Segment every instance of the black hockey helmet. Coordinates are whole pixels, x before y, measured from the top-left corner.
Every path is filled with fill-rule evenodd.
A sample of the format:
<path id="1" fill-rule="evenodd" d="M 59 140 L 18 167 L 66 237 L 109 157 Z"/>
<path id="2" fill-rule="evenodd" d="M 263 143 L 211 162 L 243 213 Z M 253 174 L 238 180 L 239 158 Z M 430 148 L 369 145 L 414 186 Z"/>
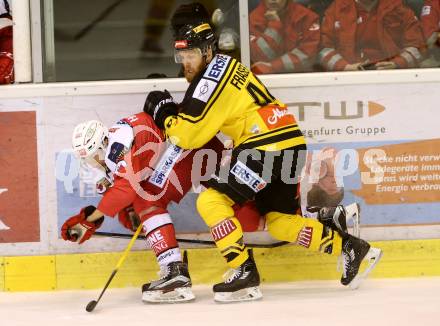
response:
<path id="1" fill-rule="evenodd" d="M 171 19 L 171 24 L 173 36 L 176 36 L 179 31 L 181 27 L 187 24 L 195 24 L 197 25 L 203 22 L 209 22 L 210 16 L 205 7 L 201 3 L 197 2 L 187 4 L 183 4 L 178 7 L 174 13 Z"/>
<path id="2" fill-rule="evenodd" d="M 209 46 L 214 46 L 215 40 L 215 36 L 213 31 L 209 23 L 203 22 L 198 24 L 186 24 L 181 27 L 175 36 L 175 40 L 174 47 L 176 51 L 182 50 L 186 50 L 196 48 L 200 48 L 203 54 L 205 49 Z"/>

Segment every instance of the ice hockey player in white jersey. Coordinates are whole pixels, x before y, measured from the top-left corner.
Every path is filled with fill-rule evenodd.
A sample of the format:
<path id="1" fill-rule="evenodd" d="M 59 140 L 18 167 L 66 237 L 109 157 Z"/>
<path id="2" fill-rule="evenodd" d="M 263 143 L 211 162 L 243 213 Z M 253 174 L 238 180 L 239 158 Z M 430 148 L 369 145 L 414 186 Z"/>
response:
<path id="1" fill-rule="evenodd" d="M 191 169 L 196 151 L 184 151 L 173 145 L 169 146 L 164 141 L 163 135 L 148 115 L 142 112 L 121 120 L 108 130 L 101 122 L 94 120 L 79 124 L 74 131 L 72 141 L 74 152 L 81 160 L 86 168 L 98 171 L 97 189 L 103 196 L 97 207 L 89 206 L 83 208 L 79 214 L 70 218 L 63 224 L 61 232 L 63 239 L 81 244 L 90 238 L 103 222 L 105 216 L 113 217 L 117 214 L 121 223 L 130 230 L 135 230 L 141 222 L 147 238 L 147 244 L 154 250 L 160 269 L 160 279 L 143 285 L 142 290 L 142 300 L 146 302 L 181 302 L 193 300 L 194 296 L 191 290 L 191 281 L 187 264 L 182 259 L 171 218 L 167 210 L 167 205 L 172 201 L 178 203 L 191 188 Z M 223 144 L 215 138 L 206 146 L 221 152 Z"/>

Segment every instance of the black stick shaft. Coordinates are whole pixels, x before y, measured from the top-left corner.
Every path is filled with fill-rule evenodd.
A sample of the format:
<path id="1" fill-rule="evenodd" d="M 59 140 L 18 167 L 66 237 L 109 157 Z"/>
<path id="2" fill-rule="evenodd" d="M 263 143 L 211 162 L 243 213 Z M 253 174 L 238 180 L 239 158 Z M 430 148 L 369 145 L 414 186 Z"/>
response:
<path id="1" fill-rule="evenodd" d="M 93 305 L 92 301 L 86 308 L 87 311 L 90 312 L 94 309 L 106 290 L 119 269 L 122 265 L 129 253 L 135 241 L 140 234 L 140 233 L 142 229 L 142 224 L 140 224 L 137 229 L 135 233 L 131 236 L 131 239 L 125 250 L 123 254 L 119 259 L 117 263 L 115 268 L 112 273 L 104 287 L 97 300 Z M 92 304 L 92 306 L 89 305 Z"/>
<path id="2" fill-rule="evenodd" d="M 104 287 L 99 296 L 97 300 L 97 304 L 98 303 L 106 290 L 114 277 L 116 274 L 118 270 L 119 269 L 114 269 L 110 277 Z"/>
<path id="3" fill-rule="evenodd" d="M 281 242 L 277 242 L 266 244 L 245 244 L 249 247 L 256 248 L 272 248 L 282 246 L 290 243 L 285 241 L 279 241 Z M 187 239 L 177 238 L 176 240 L 179 242 L 184 243 L 201 244 L 206 245 L 210 245 L 215 246 L 215 242 L 213 241 L 207 240 L 191 239 Z M 120 233 L 104 232 L 95 232 L 95 235 L 102 236 L 112 237 L 127 238 L 131 238 L 131 235 L 127 234 Z M 147 238 L 143 235 L 139 235 L 137 239 L 143 239 Z"/>

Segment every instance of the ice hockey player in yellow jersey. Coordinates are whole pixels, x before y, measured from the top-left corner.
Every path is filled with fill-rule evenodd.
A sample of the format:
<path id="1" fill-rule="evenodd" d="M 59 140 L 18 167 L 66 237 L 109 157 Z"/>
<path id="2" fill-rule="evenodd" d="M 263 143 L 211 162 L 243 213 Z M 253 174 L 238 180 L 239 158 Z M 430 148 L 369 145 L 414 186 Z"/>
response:
<path id="1" fill-rule="evenodd" d="M 231 207 L 236 203 L 240 204 L 254 199 L 259 212 L 265 216 L 268 232 L 276 239 L 292 242 L 312 250 L 343 257 L 343 273 L 340 283 L 356 288 L 381 257 L 381 250 L 370 246 L 367 242 L 351 235 L 338 228 L 340 222 L 332 214 L 323 225 L 318 220 L 301 216 L 299 205 L 298 178 L 304 163 L 306 147 L 305 140 L 294 117 L 283 103 L 274 97 L 254 74 L 240 62 L 226 55 L 215 54 L 215 38 L 210 25 L 203 22 L 198 24 L 183 25 L 175 37 L 175 60 L 182 65 L 185 78 L 190 84 L 181 103 L 176 105 L 168 91 L 153 91 L 148 94 L 144 110 L 153 117 L 157 125 L 164 130 L 169 140 L 186 149 L 200 148 L 220 131 L 232 139 L 233 147 L 230 165 L 221 167 L 209 182 L 210 188 L 202 192 L 197 199 L 197 210 L 209 227 L 218 248 L 232 271 L 224 282 L 213 286 L 214 299 L 221 302 L 253 300 L 263 297 L 259 288 L 260 280 L 257 268 L 251 253 L 243 241 L 243 231 Z M 370 263 L 363 273 L 358 272 L 363 259 Z"/>

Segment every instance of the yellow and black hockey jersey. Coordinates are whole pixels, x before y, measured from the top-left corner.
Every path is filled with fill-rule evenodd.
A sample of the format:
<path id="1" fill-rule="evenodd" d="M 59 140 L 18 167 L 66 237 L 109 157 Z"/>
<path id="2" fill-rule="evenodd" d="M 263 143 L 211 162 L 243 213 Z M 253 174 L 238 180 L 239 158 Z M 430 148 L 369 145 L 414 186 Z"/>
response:
<path id="1" fill-rule="evenodd" d="M 304 139 L 294 117 L 283 103 L 274 98 L 266 88 L 253 73 L 238 61 L 226 55 L 217 54 L 202 73 L 192 81 L 181 104 L 181 112 L 176 116 L 168 117 L 165 122 L 166 133 L 172 142 L 185 149 L 198 148 L 204 145 L 220 131 L 232 139 L 236 148 L 238 145 L 268 151 L 275 151 L 293 147 L 305 143 Z"/>

